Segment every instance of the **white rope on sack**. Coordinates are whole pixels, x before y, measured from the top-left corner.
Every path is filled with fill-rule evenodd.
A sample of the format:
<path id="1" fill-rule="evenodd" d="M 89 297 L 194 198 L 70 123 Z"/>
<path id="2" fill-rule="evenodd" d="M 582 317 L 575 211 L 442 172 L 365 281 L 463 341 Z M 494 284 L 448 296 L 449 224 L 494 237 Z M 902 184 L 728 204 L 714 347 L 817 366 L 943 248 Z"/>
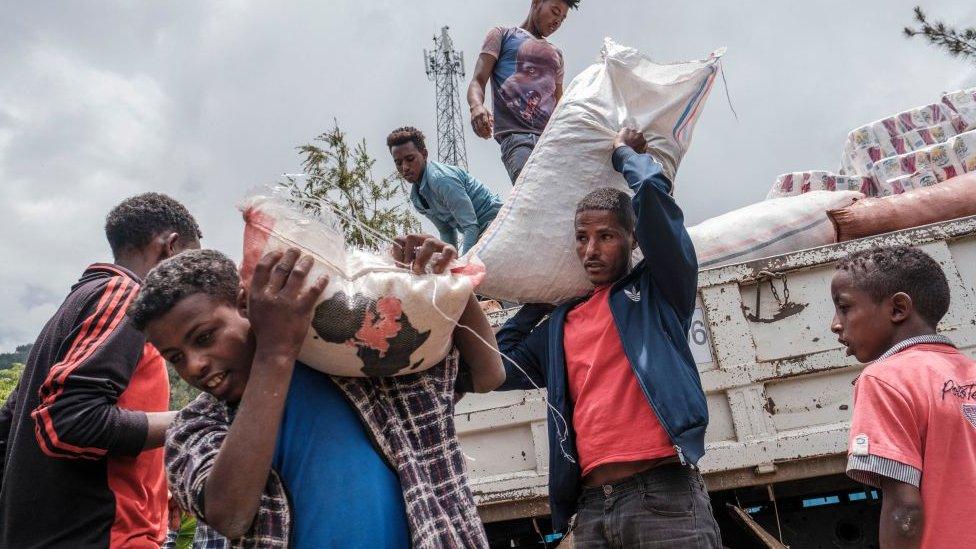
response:
<path id="1" fill-rule="evenodd" d="M 456 327 L 465 329 L 473 335 L 479 341 L 512 365 L 527 379 L 534 389 L 542 391 L 542 387 L 537 384 L 521 365 L 483 338 L 473 329 L 453 319 L 437 306 L 437 280 L 436 276 L 433 280 L 433 288 L 431 303 L 435 311 Z M 567 451 L 565 445 L 567 443 L 569 430 L 567 421 L 560 411 L 550 403 L 543 391 L 542 400 L 553 417 L 560 448 L 560 452 L 565 459 L 571 463 L 577 463 Z M 389 243 L 396 247 L 402 246 L 393 239 L 369 227 L 356 218 L 341 211 L 334 205 L 324 201 L 316 202 L 305 199 L 300 199 L 296 201 L 319 206 L 327 205 L 333 213 L 358 227 L 378 239 Z M 414 275 L 413 270 L 407 269 L 410 274 Z M 474 460 L 468 455 L 468 459 Z"/>
<path id="2" fill-rule="evenodd" d="M 432 304 L 434 308 L 442 317 L 451 322 L 456 326 L 467 330 L 486 346 L 515 367 L 530 383 L 535 389 L 540 391 L 543 389 L 536 384 L 532 378 L 521 365 L 496 348 L 478 334 L 475 330 L 452 319 L 439 308 L 436 303 L 437 279 L 433 278 L 434 284 L 432 300 Z M 565 418 L 558 409 L 552 406 L 547 397 L 544 393 L 541 398 L 553 415 L 554 419 L 558 419 L 555 424 L 561 454 L 567 460 L 572 463 L 576 463 L 574 459 L 566 452 L 565 444 L 568 440 L 568 424 Z"/>

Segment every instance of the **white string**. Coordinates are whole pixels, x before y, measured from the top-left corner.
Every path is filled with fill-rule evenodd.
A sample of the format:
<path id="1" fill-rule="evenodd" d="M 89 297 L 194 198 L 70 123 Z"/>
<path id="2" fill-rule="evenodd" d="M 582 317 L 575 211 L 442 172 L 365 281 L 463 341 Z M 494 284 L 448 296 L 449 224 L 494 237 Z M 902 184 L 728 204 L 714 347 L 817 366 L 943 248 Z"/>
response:
<path id="1" fill-rule="evenodd" d="M 328 206 L 333 213 L 351 223 L 355 224 L 358 228 L 380 240 L 390 243 L 395 246 L 401 246 L 395 240 L 375 230 L 353 216 L 341 211 L 335 204 L 325 200 L 316 201 L 301 197 L 289 197 L 288 200 L 317 207 Z"/>
<path id="2" fill-rule="evenodd" d="M 483 338 L 473 329 L 453 319 L 446 314 L 438 307 L 436 302 L 437 296 L 437 278 L 433 277 L 433 291 L 432 304 L 434 308 L 442 317 L 450 322 L 457 327 L 465 329 L 492 351 L 496 353 L 505 360 L 506 360 L 522 373 L 533 387 L 541 392 L 542 388 L 536 384 L 532 378 L 518 363 L 496 348 Z M 554 417 L 554 423 L 562 456 L 571 463 L 576 463 L 574 459 L 568 453 L 564 445 L 568 440 L 568 424 L 561 412 L 550 403 L 545 395 L 541 398 Z"/>

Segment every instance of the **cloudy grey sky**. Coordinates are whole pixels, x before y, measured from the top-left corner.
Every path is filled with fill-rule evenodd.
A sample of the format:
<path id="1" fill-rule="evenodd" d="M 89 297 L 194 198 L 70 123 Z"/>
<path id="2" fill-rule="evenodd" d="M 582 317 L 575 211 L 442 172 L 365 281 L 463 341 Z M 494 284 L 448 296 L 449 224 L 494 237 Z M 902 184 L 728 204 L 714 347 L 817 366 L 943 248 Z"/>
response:
<path id="1" fill-rule="evenodd" d="M 294 148 L 331 126 L 334 117 L 353 139 L 366 138 L 380 175 L 394 170 L 382 142 L 391 128 L 410 123 L 434 134 L 433 90 L 424 73 L 421 52 L 441 25 L 448 25 L 470 71 L 487 27 L 522 22 L 529 0 L 449 1 L 344 0 L 273 2 L 179 0 L 153 3 L 95 0 L 88 2 L 18 2 L 5 5 L 0 23 L 0 188 L 3 268 L 0 272 L 0 351 L 32 340 L 87 263 L 111 257 L 101 229 L 106 212 L 123 198 L 147 190 L 165 191 L 186 203 L 202 225 L 206 245 L 240 256 L 242 224 L 234 205 L 249 188 L 299 168 Z M 586 0 L 552 39 L 564 51 L 569 79 L 595 60 L 605 35 L 665 62 L 701 57 L 720 45 L 729 46 L 724 66 L 738 122 L 732 116 L 720 81 L 716 84 L 677 179 L 677 195 L 691 224 L 761 199 L 778 173 L 806 169 L 835 169 L 847 130 L 899 110 L 934 101 L 942 91 L 976 84 L 973 66 L 953 60 L 922 42 L 901 37 L 915 0 L 768 2 Z M 478 140 L 467 128 L 470 171 L 502 194 L 510 189 L 494 142 Z M 924 3 L 930 13 L 960 24 L 976 24 L 976 11 L 971 2 L 938 0 Z"/>

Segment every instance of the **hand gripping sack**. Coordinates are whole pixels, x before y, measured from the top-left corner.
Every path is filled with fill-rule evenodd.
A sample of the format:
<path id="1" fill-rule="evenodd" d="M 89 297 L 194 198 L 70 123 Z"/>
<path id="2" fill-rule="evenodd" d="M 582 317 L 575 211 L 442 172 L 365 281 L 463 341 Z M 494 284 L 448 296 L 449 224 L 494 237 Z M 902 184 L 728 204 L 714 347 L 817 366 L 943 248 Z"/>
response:
<path id="1" fill-rule="evenodd" d="M 298 359 L 311 367 L 331 375 L 354 377 L 392 376 L 418 372 L 431 367 L 445 358 L 451 347 L 453 330 L 480 276 L 475 265 L 465 267 L 468 274 L 416 275 L 396 265 L 391 258 L 356 249 L 347 249 L 341 229 L 331 213 L 324 213 L 314 218 L 298 212 L 295 207 L 277 198 L 253 195 L 242 206 L 245 223 L 242 279 L 248 285 L 256 264 L 267 252 L 295 247 L 314 258 L 315 264 L 308 278 L 310 283 L 322 274 L 329 275 L 329 283 L 318 304 Z"/>
<path id="2" fill-rule="evenodd" d="M 609 185 L 627 191 L 627 183 L 611 166 L 612 142 L 618 130 L 627 125 L 643 132 L 648 140 L 650 153 L 660 162 L 671 182 L 690 141 L 693 129 L 715 78 L 724 49 L 717 50 L 704 60 L 670 64 L 657 64 L 633 49 L 606 40 L 601 61 L 585 70 L 570 83 L 501 211 L 468 256 L 478 258 L 487 271 L 478 293 L 506 301 L 558 303 L 587 292 L 591 287 L 575 254 L 573 219 L 576 203 L 592 190 Z"/>

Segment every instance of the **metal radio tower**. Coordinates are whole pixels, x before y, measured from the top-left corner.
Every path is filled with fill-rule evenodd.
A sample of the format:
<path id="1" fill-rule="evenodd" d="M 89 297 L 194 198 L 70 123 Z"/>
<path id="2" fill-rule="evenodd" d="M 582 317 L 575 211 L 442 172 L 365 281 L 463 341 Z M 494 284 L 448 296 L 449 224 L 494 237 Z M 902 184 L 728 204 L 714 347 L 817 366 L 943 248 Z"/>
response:
<path id="1" fill-rule="evenodd" d="M 460 106 L 458 90 L 458 82 L 464 78 L 463 54 L 454 50 L 453 43 L 448 33 L 449 27 L 443 26 L 439 37 L 433 37 L 435 49 L 431 51 L 424 50 L 425 67 L 428 78 L 435 82 L 438 161 L 467 169 L 467 162 L 464 135 L 464 120 Z"/>

